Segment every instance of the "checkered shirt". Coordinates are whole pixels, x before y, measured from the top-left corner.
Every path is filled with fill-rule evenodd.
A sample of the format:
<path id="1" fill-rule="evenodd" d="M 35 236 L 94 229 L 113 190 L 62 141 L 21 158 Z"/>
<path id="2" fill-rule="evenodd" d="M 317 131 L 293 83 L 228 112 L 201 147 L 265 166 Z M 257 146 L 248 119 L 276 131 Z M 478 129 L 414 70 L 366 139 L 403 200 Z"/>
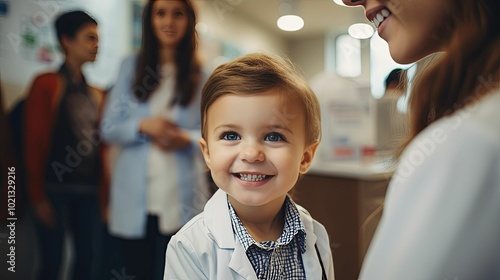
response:
<path id="1" fill-rule="evenodd" d="M 277 241 L 272 241 L 256 242 L 243 225 L 234 210 L 228 199 L 228 204 L 232 225 L 233 231 L 246 252 L 247 256 L 253 267 L 259 280 L 285 280 L 306 279 L 302 256 L 306 249 L 306 234 L 304 226 L 300 218 L 300 215 L 293 201 L 287 196 L 284 203 L 285 213 L 285 222 L 283 232 Z"/>

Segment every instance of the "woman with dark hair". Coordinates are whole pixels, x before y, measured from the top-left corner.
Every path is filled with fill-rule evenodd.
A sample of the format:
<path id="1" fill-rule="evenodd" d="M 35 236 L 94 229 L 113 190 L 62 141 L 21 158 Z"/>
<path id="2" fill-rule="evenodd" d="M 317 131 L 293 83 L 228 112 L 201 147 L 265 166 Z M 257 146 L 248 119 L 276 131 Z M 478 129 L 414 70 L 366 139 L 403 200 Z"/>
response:
<path id="1" fill-rule="evenodd" d="M 346 5 L 364 5 L 367 18 L 374 23 L 381 38 L 387 41 L 392 58 L 399 63 L 408 63 L 418 61 L 432 54 L 436 54 L 423 69 L 416 69 L 419 73 L 411 89 L 409 109 L 409 136 L 401 150 L 398 166 L 388 190 L 383 217 L 366 256 L 359 279 L 500 279 L 500 109 L 500 2 L 496 0 L 442 0 L 399 1 L 383 0 L 343 0 Z"/>
<path id="2" fill-rule="evenodd" d="M 105 109 L 104 118 L 101 128 L 104 140 L 119 145 L 121 150 L 116 160 L 111 185 L 110 215 L 109 226 L 110 233 L 120 238 L 123 245 L 126 274 L 142 279 L 162 279 L 166 246 L 172 235 L 186 222 L 201 211 L 207 199 L 207 188 L 201 154 L 197 142 L 200 137 L 200 92 L 207 75 L 203 72 L 197 53 L 196 15 L 191 0 L 177 1 L 151 0 L 144 6 L 143 21 L 142 45 L 138 54 L 124 61 L 116 84 L 112 90 Z"/>

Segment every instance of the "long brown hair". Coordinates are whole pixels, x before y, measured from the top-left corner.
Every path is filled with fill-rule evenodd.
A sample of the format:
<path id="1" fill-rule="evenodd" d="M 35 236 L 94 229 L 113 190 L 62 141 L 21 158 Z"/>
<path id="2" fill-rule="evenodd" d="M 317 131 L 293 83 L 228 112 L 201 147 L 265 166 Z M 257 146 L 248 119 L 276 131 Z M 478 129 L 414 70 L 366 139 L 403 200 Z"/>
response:
<path id="1" fill-rule="evenodd" d="M 448 0 L 450 8 L 451 21 L 447 27 L 451 34 L 449 46 L 445 53 L 433 58 L 434 62 L 422 70 L 416 70 L 420 73 L 415 80 L 410 99 L 409 108 L 409 136 L 397 152 L 396 156 L 400 156 L 403 150 L 415 136 L 433 122 L 458 110 L 476 101 L 499 88 L 500 62 L 500 38 L 499 19 L 500 5 L 498 0 L 468 0 L 454 1 Z"/>
<path id="2" fill-rule="evenodd" d="M 200 78 L 201 65 L 196 52 L 198 40 L 195 28 L 196 20 L 196 13 L 191 0 L 178 0 L 185 3 L 188 15 L 188 23 L 185 36 L 177 47 L 175 62 L 177 70 L 175 92 L 170 105 L 178 103 L 183 107 L 187 106 L 192 99 L 198 86 Z M 152 7 L 155 0 L 149 0 L 144 9 L 142 23 L 142 41 L 137 60 L 133 90 L 134 94 L 138 100 L 143 101 L 148 100 L 151 94 L 157 87 L 159 83 L 159 43 L 154 33 L 152 26 Z"/>

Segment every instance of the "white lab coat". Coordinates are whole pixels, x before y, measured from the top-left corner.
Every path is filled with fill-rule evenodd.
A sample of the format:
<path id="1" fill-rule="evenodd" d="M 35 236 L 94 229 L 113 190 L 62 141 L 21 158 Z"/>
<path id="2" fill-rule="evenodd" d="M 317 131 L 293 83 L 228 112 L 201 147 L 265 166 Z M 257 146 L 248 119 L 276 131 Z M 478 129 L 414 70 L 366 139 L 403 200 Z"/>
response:
<path id="1" fill-rule="evenodd" d="M 213 280 L 218 279 L 222 280 L 239 279 L 257 279 L 255 272 L 243 248 L 234 236 L 227 204 L 227 194 L 219 189 L 205 206 L 204 212 L 195 217 L 182 228 L 177 234 L 173 236 L 167 247 L 164 280 L 187 280 L 208 279 Z M 328 280 L 334 280 L 334 270 L 328 235 L 324 227 L 312 218 L 305 209 L 297 205 L 303 223 L 306 231 L 306 252 L 302 255 L 307 279 L 322 280 L 322 270 L 314 245 L 317 244 Z"/>
<path id="2" fill-rule="evenodd" d="M 359 280 L 403 279 L 408 280 L 425 280 L 500 279 L 500 91 L 482 99 L 474 105 L 458 111 L 451 116 L 436 121 L 416 137 L 405 151 L 389 186 L 382 219 L 365 258 Z"/>

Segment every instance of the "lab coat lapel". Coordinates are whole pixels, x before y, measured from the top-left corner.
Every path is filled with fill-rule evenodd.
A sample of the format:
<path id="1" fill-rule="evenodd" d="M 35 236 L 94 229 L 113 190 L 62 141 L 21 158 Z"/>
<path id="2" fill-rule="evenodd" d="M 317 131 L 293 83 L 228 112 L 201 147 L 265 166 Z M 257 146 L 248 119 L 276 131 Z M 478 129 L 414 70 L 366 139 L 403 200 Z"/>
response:
<path id="1" fill-rule="evenodd" d="M 303 211 L 299 211 L 306 230 L 306 251 L 303 255 L 303 261 L 307 280 L 308 279 L 322 279 L 322 269 L 320 264 L 318 258 L 316 251 L 315 246 L 317 240 L 317 236 L 314 232 L 313 223 L 310 217 L 308 217 L 301 212 Z"/>
<path id="2" fill-rule="evenodd" d="M 241 279 L 252 280 L 257 280 L 257 277 L 242 245 L 235 239 L 231 223 L 227 202 L 227 194 L 219 189 L 205 207 L 206 216 L 205 221 L 214 240 L 221 249 L 233 249 L 228 267 L 241 277 Z"/>
<path id="3" fill-rule="evenodd" d="M 204 210 L 206 214 L 204 219 L 208 229 L 214 240 L 220 248 L 225 249 L 233 249 L 236 242 L 235 241 L 230 218 L 228 209 L 227 200 L 227 195 L 223 190 L 218 190 L 209 201 L 206 205 Z"/>
<path id="4" fill-rule="evenodd" d="M 235 244 L 235 248 L 228 266 L 231 269 L 242 277 L 242 279 L 251 280 L 257 280 L 255 272 L 252 265 L 249 260 L 243 247 L 240 243 Z"/>

